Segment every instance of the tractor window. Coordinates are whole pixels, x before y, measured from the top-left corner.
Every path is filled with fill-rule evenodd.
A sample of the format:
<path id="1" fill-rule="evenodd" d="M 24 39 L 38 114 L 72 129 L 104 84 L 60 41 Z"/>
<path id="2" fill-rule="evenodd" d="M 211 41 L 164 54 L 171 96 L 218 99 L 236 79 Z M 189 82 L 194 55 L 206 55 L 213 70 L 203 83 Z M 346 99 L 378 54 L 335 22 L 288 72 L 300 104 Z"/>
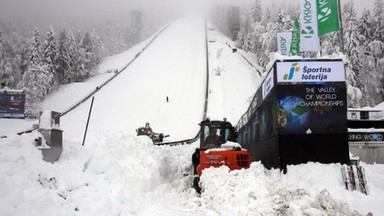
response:
<path id="1" fill-rule="evenodd" d="M 219 148 L 221 144 L 221 128 L 213 125 L 207 125 L 205 126 L 204 127 L 204 133 L 203 140 L 204 148 L 208 149 L 213 148 Z"/>
<path id="2" fill-rule="evenodd" d="M 210 129 L 209 126 L 204 126 L 204 133 L 203 140 L 207 139 L 206 138 L 209 134 Z"/>
<path id="3" fill-rule="evenodd" d="M 225 142 L 229 139 L 230 135 L 230 129 L 229 128 L 225 128 L 224 133 L 224 138 Z"/>

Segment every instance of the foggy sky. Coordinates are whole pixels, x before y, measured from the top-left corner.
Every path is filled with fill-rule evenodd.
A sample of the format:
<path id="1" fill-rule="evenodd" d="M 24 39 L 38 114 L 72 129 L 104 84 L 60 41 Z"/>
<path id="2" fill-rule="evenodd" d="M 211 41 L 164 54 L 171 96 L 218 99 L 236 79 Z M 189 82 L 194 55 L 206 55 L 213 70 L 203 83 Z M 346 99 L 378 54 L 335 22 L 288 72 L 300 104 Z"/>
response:
<path id="1" fill-rule="evenodd" d="M 15 22 L 28 22 L 36 26 L 46 26 L 63 23 L 71 24 L 93 22 L 124 16 L 129 17 L 132 9 L 137 9 L 142 11 L 151 10 L 155 13 L 176 14 L 184 12 L 188 14 L 188 9 L 195 9 L 197 3 L 203 1 L 199 0 L 0 0 L 0 23 Z"/>
<path id="2" fill-rule="evenodd" d="M 156 13 L 170 15 L 179 15 L 184 13 L 188 13 L 192 10 L 197 11 L 203 11 L 203 7 L 207 3 L 218 2 L 226 4 L 243 5 L 248 6 L 254 0 L 0 0 L 0 25 L 9 22 L 14 22 L 23 23 L 36 26 L 48 27 L 50 25 L 60 25 L 63 23 L 71 24 L 93 22 L 124 16 L 129 17 L 131 9 L 138 9 L 144 11 L 148 10 L 152 13 Z M 273 4 L 277 7 L 286 7 L 291 4 L 299 5 L 300 0 L 261 0 L 264 7 L 269 7 Z M 364 7 L 373 10 L 374 0 L 353 0 L 359 17 Z M 341 0 L 342 5 L 346 2 L 351 0 Z"/>

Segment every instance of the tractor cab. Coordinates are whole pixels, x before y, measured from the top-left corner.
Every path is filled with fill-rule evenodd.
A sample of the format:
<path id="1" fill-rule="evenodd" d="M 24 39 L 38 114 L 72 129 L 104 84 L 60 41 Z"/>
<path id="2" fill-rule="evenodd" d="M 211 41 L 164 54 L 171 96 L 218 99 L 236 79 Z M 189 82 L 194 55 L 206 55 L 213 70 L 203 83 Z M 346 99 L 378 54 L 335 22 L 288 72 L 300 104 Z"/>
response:
<path id="1" fill-rule="evenodd" d="M 200 123 L 200 150 L 205 150 L 215 148 L 220 148 L 220 146 L 228 141 L 236 142 L 236 132 L 234 128 L 231 124 L 231 123 L 226 121 L 226 119 L 223 120 L 225 121 L 212 121 L 206 120 Z"/>

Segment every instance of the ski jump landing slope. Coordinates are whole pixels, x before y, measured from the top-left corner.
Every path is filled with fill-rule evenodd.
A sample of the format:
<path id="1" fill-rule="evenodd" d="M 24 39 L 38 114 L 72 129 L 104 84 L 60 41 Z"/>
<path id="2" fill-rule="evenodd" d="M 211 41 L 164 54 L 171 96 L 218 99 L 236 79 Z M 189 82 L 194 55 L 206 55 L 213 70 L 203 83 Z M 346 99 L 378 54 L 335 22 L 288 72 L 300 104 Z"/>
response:
<path id="1" fill-rule="evenodd" d="M 195 137 L 199 129 L 198 124 L 203 119 L 206 85 L 206 57 L 204 19 L 182 19 L 174 22 L 127 68 L 106 86 L 96 93 L 88 130 L 90 134 L 100 131 L 118 131 L 135 133 L 135 129 L 149 122 L 154 131 L 171 135 L 164 141 L 173 141 Z M 64 138 L 75 141 L 82 140 L 85 128 L 91 100 L 90 99 L 66 115 L 61 118 L 61 127 L 64 131 Z M 166 97 L 170 99 L 166 103 Z"/>

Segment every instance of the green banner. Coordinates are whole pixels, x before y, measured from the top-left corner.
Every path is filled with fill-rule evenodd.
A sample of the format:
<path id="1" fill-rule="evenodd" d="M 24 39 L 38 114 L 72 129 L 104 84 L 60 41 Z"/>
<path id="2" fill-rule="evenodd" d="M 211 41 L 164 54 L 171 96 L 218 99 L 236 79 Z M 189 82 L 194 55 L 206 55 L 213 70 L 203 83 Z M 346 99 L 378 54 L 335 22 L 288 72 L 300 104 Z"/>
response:
<path id="1" fill-rule="evenodd" d="M 316 1 L 317 11 L 318 31 L 318 35 L 319 37 L 326 34 L 331 32 L 338 31 L 340 28 L 339 18 L 338 7 L 338 0 L 318 0 Z"/>
<path id="2" fill-rule="evenodd" d="M 294 27 L 292 33 L 292 38 L 290 50 L 290 56 L 299 56 L 300 54 L 300 35 L 299 22 L 297 18 L 297 16 L 294 21 Z"/>

